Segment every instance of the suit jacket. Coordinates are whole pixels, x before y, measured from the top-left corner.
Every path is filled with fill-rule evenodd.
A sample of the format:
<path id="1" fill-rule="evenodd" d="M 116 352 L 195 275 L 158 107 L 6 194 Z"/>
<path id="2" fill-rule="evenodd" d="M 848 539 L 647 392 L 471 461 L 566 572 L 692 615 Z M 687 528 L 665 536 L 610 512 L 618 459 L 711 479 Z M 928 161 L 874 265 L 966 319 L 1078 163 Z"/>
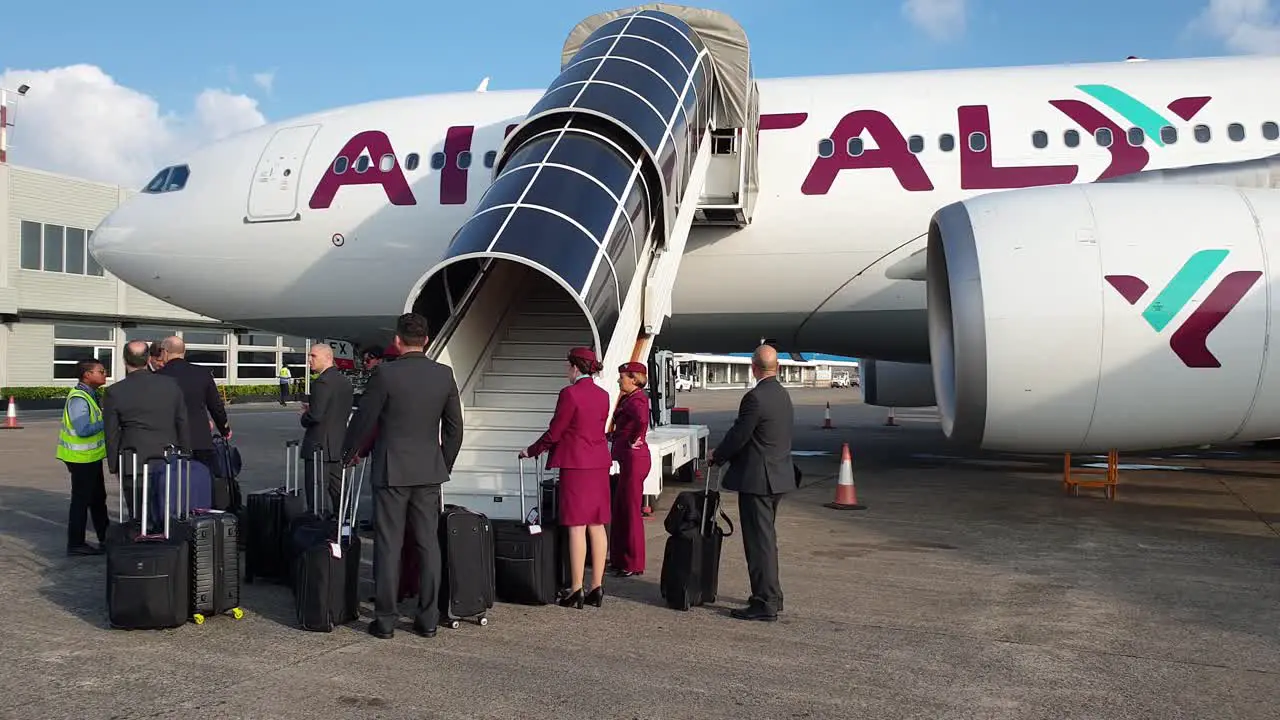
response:
<path id="1" fill-rule="evenodd" d="M 378 366 L 371 375 L 355 415 L 346 429 L 341 457 L 349 463 L 376 430 L 378 434 L 372 453 L 373 467 L 380 469 L 371 478 L 372 485 L 392 487 L 438 485 L 447 482 L 463 441 L 463 421 L 458 389 L 451 368 L 426 357 L 422 352 L 410 352 L 399 357 L 395 362 Z"/>
<path id="2" fill-rule="evenodd" d="M 307 460 L 313 457 L 314 450 L 317 446 L 323 449 L 325 461 L 339 461 L 342 457 L 342 448 L 353 401 L 353 388 L 349 379 L 337 368 L 331 367 L 319 375 L 312 383 L 308 410 L 302 414 L 300 421 L 305 430 L 301 448 L 302 457 Z"/>
<path id="3" fill-rule="evenodd" d="M 729 466 L 723 477 L 722 486 L 726 489 L 743 493 L 760 495 L 781 494 L 797 488 L 797 479 L 791 456 L 794 419 L 793 407 L 788 393 L 775 376 L 761 379 L 743 398 L 734 424 L 714 451 L 716 465 L 727 462 Z"/>
<path id="4" fill-rule="evenodd" d="M 161 456 L 166 446 L 191 447 L 189 417 L 182 391 L 175 380 L 143 369 L 135 371 L 110 387 L 106 394 L 103 405 L 108 467 L 112 474 L 120 472 L 119 456 L 122 449 L 131 448 L 137 452 L 139 472 L 145 459 Z M 125 473 L 132 473 L 132 462 L 126 459 Z"/>
<path id="5" fill-rule="evenodd" d="M 534 457 L 549 451 L 546 468 L 590 469 L 609 468 L 612 463 L 606 432 L 610 402 L 608 392 L 601 388 L 589 377 L 583 377 L 560 391 L 553 417 L 548 428 L 540 438 L 527 448 L 527 455 Z"/>
<path id="6" fill-rule="evenodd" d="M 184 449 L 213 451 L 212 437 L 208 430 L 208 422 L 211 417 L 221 435 L 227 435 L 229 428 L 227 414 L 212 374 L 208 369 L 193 364 L 182 358 L 176 358 L 168 361 L 162 369 L 156 374 L 174 379 L 182 390 L 188 414 L 188 422 L 191 444 Z"/>
<path id="7" fill-rule="evenodd" d="M 620 461 L 629 458 L 632 453 L 640 452 L 649 453 L 645 442 L 649 421 L 650 412 L 648 395 L 642 388 L 620 399 L 613 415 L 614 430 L 607 435 L 612 444 L 612 457 Z M 633 450 L 630 446 L 638 440 L 642 446 L 637 450 Z"/>

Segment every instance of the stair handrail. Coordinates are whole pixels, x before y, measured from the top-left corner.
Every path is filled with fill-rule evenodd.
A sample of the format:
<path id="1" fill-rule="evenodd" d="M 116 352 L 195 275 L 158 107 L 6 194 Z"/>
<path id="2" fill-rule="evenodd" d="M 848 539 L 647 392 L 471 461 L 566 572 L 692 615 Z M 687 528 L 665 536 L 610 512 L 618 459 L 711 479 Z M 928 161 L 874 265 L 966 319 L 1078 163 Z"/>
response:
<path id="1" fill-rule="evenodd" d="M 488 276 L 495 263 L 495 258 L 487 258 L 473 281 L 464 292 L 460 301 L 453 309 L 449 318 L 430 342 L 426 352 L 427 358 L 437 359 L 460 324 L 478 295 L 479 289 Z"/>

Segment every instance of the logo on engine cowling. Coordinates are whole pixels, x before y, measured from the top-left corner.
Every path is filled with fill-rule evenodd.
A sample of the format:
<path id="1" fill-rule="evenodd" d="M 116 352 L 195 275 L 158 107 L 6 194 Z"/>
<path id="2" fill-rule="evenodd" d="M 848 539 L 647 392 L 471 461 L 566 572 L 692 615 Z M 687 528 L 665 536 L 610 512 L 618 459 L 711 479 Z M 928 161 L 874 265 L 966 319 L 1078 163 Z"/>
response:
<path id="1" fill-rule="evenodd" d="M 1170 336 L 1169 347 L 1189 368 L 1220 368 L 1222 363 L 1207 349 L 1207 337 L 1235 307 L 1262 275 L 1261 271 L 1235 271 L 1227 274 Z M 1229 254 L 1224 248 L 1196 251 L 1142 311 L 1142 318 L 1158 333 L 1162 332 L 1204 286 Z M 1105 280 L 1131 305 L 1135 305 L 1146 294 L 1149 287 L 1145 281 L 1133 275 L 1105 275 Z"/>

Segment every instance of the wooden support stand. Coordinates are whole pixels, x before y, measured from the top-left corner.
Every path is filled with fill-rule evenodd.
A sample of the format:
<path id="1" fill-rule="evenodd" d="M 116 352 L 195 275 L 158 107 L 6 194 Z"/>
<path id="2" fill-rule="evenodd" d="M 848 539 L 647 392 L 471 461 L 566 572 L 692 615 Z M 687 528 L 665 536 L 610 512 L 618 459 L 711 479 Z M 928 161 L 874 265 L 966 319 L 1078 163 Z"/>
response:
<path id="1" fill-rule="evenodd" d="M 1106 468 L 1073 468 L 1071 462 L 1071 453 L 1064 453 L 1063 478 L 1063 490 L 1069 494 L 1078 496 L 1080 487 L 1103 489 L 1108 500 L 1114 500 L 1118 483 L 1118 450 L 1110 450 L 1107 455 Z M 1078 476 L 1099 476 L 1103 478 L 1086 478 Z"/>

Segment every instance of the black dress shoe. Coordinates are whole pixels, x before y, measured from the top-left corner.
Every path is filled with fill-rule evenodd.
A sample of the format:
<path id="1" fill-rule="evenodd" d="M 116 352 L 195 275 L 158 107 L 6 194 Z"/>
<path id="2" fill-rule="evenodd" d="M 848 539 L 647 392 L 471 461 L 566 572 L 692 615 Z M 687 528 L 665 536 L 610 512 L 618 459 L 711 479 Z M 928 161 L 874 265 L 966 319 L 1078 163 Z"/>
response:
<path id="1" fill-rule="evenodd" d="M 731 616 L 737 619 L 746 620 L 772 622 L 777 620 L 777 614 L 765 605 L 753 603 L 744 608 L 731 610 Z"/>
<path id="2" fill-rule="evenodd" d="M 376 622 L 371 622 L 368 626 L 368 633 L 374 637 L 381 639 L 392 639 L 394 635 L 394 630 L 384 630 L 378 626 Z"/>
<path id="3" fill-rule="evenodd" d="M 597 608 L 601 607 L 604 595 L 603 586 L 601 585 L 588 592 L 584 599 L 584 602 Z"/>
<path id="4" fill-rule="evenodd" d="M 583 608 L 584 600 L 584 595 L 582 589 L 579 589 L 564 597 L 557 602 L 562 607 L 573 607 L 580 610 Z"/>
<path id="5" fill-rule="evenodd" d="M 612 573 L 616 577 L 623 578 L 643 575 L 643 571 L 627 571 L 615 568 Z"/>
<path id="6" fill-rule="evenodd" d="M 67 556 L 91 556 L 100 555 L 105 552 L 102 548 L 85 543 L 80 545 L 67 547 Z"/>
<path id="7" fill-rule="evenodd" d="M 437 633 L 437 627 L 433 626 L 431 627 L 427 627 L 419 623 L 415 622 L 413 626 L 413 632 L 424 638 L 434 638 Z"/>

